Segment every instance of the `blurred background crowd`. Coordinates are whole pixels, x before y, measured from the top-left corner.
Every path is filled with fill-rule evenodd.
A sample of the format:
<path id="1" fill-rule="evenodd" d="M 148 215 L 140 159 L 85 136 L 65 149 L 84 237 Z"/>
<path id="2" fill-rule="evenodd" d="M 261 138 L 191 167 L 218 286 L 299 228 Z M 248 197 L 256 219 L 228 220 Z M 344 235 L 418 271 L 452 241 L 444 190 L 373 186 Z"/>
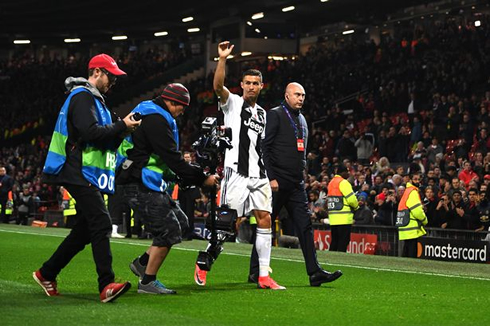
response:
<path id="1" fill-rule="evenodd" d="M 320 38 L 294 60 L 273 60 L 265 57 L 243 62 L 239 69 L 256 68 L 263 72 L 265 86 L 259 102 L 266 109 L 276 106 L 282 101 L 285 84 L 293 80 L 304 85 L 307 93 L 304 112 L 310 128 L 306 181 L 310 208 L 315 222 L 329 224 L 325 204 L 328 183 L 341 163 L 350 170 L 350 180 L 362 207 L 355 215 L 355 224 L 394 225 L 398 202 L 405 188 L 407 172 L 417 169 L 424 175 L 420 187 L 430 227 L 478 231 L 486 230 L 490 222 L 480 211 L 489 205 L 487 188 L 490 181 L 490 140 L 489 136 L 490 108 L 490 18 L 484 15 L 478 28 L 464 17 L 452 16 L 445 19 L 426 19 L 423 25 L 414 24 L 381 37 L 378 43 L 347 38 Z M 62 197 L 58 188 L 41 183 L 41 172 L 54 123 L 65 96 L 63 81 L 67 76 L 86 76 L 87 58 L 74 56 L 49 58 L 36 56 L 24 50 L 8 60 L 0 62 L 0 164 L 13 179 L 12 198 L 14 203 L 13 220 L 27 204 L 30 216 L 41 218 L 44 210 L 57 208 Z M 144 80 L 149 80 L 191 58 L 191 54 L 178 47 L 165 51 L 157 46 L 143 51 L 130 51 L 114 56 L 128 77 L 120 80 L 108 98 L 109 107 L 115 107 L 132 95 L 131 88 Z M 191 105 L 179 122 L 183 150 L 190 150 L 200 131 L 200 123 L 206 114 L 216 114 L 211 71 L 206 77 L 186 84 L 192 94 Z M 202 196 L 196 200 L 196 216 L 205 216 L 207 199 Z M 226 85 L 239 86 L 240 75 L 231 73 L 227 77 Z"/>

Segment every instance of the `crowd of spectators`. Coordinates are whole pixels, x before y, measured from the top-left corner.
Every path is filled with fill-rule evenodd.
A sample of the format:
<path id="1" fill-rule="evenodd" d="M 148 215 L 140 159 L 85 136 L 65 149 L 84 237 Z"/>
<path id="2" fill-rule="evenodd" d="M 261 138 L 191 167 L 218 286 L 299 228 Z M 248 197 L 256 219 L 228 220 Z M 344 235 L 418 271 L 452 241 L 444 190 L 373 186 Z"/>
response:
<path id="1" fill-rule="evenodd" d="M 430 227 L 482 230 L 489 224 L 478 212 L 478 206 L 487 205 L 487 188 L 490 178 L 490 140 L 488 133 L 490 118 L 490 19 L 483 14 L 480 27 L 476 28 L 471 21 L 461 16 L 427 19 L 421 24 L 407 22 L 395 28 L 394 33 L 383 35 L 379 43 L 346 38 L 320 40 L 311 46 L 308 52 L 294 61 L 252 60 L 244 64 L 241 70 L 252 67 L 262 70 L 266 85 L 260 104 L 267 109 L 278 104 L 282 98 L 285 85 L 292 80 L 301 82 L 307 91 L 305 114 L 310 126 L 307 187 L 313 217 L 318 220 L 329 221 L 324 205 L 327 185 L 339 163 L 347 165 L 351 173 L 351 181 L 362 207 L 356 214 L 356 224 L 392 225 L 398 201 L 404 189 L 404 178 L 410 169 L 419 169 L 424 175 L 420 188 L 424 198 Z M 78 64 L 86 61 L 69 59 L 46 63 L 35 61 L 0 66 L 3 74 L 10 77 L 0 81 L 6 88 L 0 87 L 1 104 L 13 108 L 2 114 L 10 126 L 41 116 L 55 116 L 63 97 L 59 81 L 71 74 L 84 75 Z M 200 129 L 205 101 L 199 100 L 200 95 L 212 89 L 212 74 L 189 84 L 193 99 L 180 125 L 183 149 L 188 150 Z M 165 56 L 158 51 L 118 58 L 122 68 L 139 79 L 149 75 L 151 71 L 164 69 Z M 3 149 L 2 160 L 11 170 L 24 172 L 28 165 L 10 159 L 16 151 L 24 155 L 31 149 L 36 151 L 30 169 L 39 172 L 44 155 L 42 147 L 26 145 L 11 149 Z M 228 85 L 239 85 L 239 76 L 230 73 Z M 132 84 L 129 79 L 117 91 L 123 92 Z M 36 191 L 38 172 L 29 181 Z M 338 100 L 354 95 L 354 100 L 344 103 Z M 43 94 L 59 94 L 50 97 Z M 204 207 L 199 214 L 205 214 Z"/>
<path id="2" fill-rule="evenodd" d="M 2 122 L 0 129 L 0 145 L 5 143 L 34 127 L 41 127 L 38 133 L 49 134 L 52 130 L 60 108 L 65 98 L 64 80 L 69 76 L 82 77 L 87 77 L 87 64 L 89 57 L 71 55 L 65 58 L 61 56 L 36 56 L 30 51 L 25 51 L 7 60 L 0 60 L 0 118 Z M 112 108 L 132 94 L 131 89 L 139 83 L 151 78 L 184 61 L 186 57 L 182 51 L 164 51 L 155 46 L 145 51 L 128 51 L 114 56 L 120 68 L 127 72 L 128 78 L 119 78 L 117 87 L 111 90 L 107 101 Z M 32 136 L 32 131 L 28 134 Z"/>

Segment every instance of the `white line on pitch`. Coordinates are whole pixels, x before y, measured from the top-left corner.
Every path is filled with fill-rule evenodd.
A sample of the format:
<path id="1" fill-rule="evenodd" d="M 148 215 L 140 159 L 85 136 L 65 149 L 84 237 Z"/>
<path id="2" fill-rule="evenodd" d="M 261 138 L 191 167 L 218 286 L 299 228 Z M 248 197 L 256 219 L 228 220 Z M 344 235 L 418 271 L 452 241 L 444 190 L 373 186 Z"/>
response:
<path id="1" fill-rule="evenodd" d="M 389 272 L 415 274 L 431 276 L 436 276 L 452 278 L 456 278 L 487 281 L 490 281 L 490 278 L 477 277 L 471 276 L 446 274 L 429 272 L 412 271 L 373 267 L 338 263 L 333 264 L 331 263 L 322 263 L 330 266 L 335 266 L 352 268 L 370 270 Z M 16 231 L 0 229 L 0 232 L 14 233 L 21 234 L 43 236 L 56 237 L 63 238 L 66 236 L 60 235 L 56 235 L 33 233 L 32 232 Z M 111 240 L 111 242 L 119 244 L 133 245 L 138 246 L 143 246 L 147 247 L 149 245 L 145 243 L 138 243 L 126 241 L 115 240 Z M 304 263 L 305 260 L 276 257 L 270 257 L 272 259 L 291 262 Z M 235 253 L 230 253 L 225 251 L 221 253 L 223 254 L 231 256 L 250 257 L 250 255 Z M 196 249 L 175 247 L 171 249 L 185 251 L 197 252 L 200 250 Z"/>

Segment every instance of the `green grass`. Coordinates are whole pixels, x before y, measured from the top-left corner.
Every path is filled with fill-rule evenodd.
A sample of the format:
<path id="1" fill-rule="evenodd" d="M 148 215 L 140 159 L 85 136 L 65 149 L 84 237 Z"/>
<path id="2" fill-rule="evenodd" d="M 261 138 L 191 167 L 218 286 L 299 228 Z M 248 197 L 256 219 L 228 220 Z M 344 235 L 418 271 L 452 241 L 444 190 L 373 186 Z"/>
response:
<path id="1" fill-rule="evenodd" d="M 319 260 L 327 270 L 342 269 L 345 275 L 333 283 L 316 288 L 310 288 L 300 250 L 273 248 L 272 267 L 274 271 L 273 276 L 278 283 L 287 287 L 286 291 L 259 290 L 247 282 L 250 245 L 226 243 L 224 251 L 209 274 L 207 287 L 198 287 L 192 279 L 197 251 L 205 248 L 206 243 L 202 241 L 186 242 L 174 247 L 159 273 L 159 279 L 169 287 L 178 291 L 176 296 L 137 295 L 136 290 L 137 279 L 128 268 L 129 262 L 144 251 L 150 242 L 146 240 L 113 240 L 112 247 L 116 276 L 122 280 L 131 280 L 133 288 L 114 303 L 101 304 L 98 297 L 95 268 L 89 247 L 80 253 L 58 276 L 58 287 L 63 296 L 48 298 L 30 275 L 50 256 L 67 233 L 65 229 L 42 229 L 10 225 L 0 225 L 0 324 L 5 325 L 275 325 L 490 325 L 488 306 L 490 294 L 490 265 L 451 263 L 390 257 L 355 255 L 340 253 L 318 252 Z"/>

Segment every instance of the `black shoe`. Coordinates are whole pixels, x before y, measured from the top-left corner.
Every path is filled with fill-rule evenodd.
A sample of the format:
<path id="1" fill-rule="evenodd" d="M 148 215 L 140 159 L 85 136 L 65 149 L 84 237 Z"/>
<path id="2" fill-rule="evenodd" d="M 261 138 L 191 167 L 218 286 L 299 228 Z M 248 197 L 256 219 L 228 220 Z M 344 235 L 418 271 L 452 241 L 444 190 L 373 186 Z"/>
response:
<path id="1" fill-rule="evenodd" d="M 257 284 L 258 282 L 258 274 L 254 273 L 253 273 L 248 276 L 248 283 L 252 283 Z"/>
<path id="2" fill-rule="evenodd" d="M 340 277 L 342 276 L 342 271 L 338 270 L 332 273 L 329 272 L 324 270 L 320 270 L 315 273 L 309 276 L 310 285 L 313 286 L 320 286 L 321 284 L 330 282 L 334 281 Z"/>
<path id="3" fill-rule="evenodd" d="M 124 237 L 127 238 L 132 238 L 132 235 L 130 234 L 128 234 Z"/>

